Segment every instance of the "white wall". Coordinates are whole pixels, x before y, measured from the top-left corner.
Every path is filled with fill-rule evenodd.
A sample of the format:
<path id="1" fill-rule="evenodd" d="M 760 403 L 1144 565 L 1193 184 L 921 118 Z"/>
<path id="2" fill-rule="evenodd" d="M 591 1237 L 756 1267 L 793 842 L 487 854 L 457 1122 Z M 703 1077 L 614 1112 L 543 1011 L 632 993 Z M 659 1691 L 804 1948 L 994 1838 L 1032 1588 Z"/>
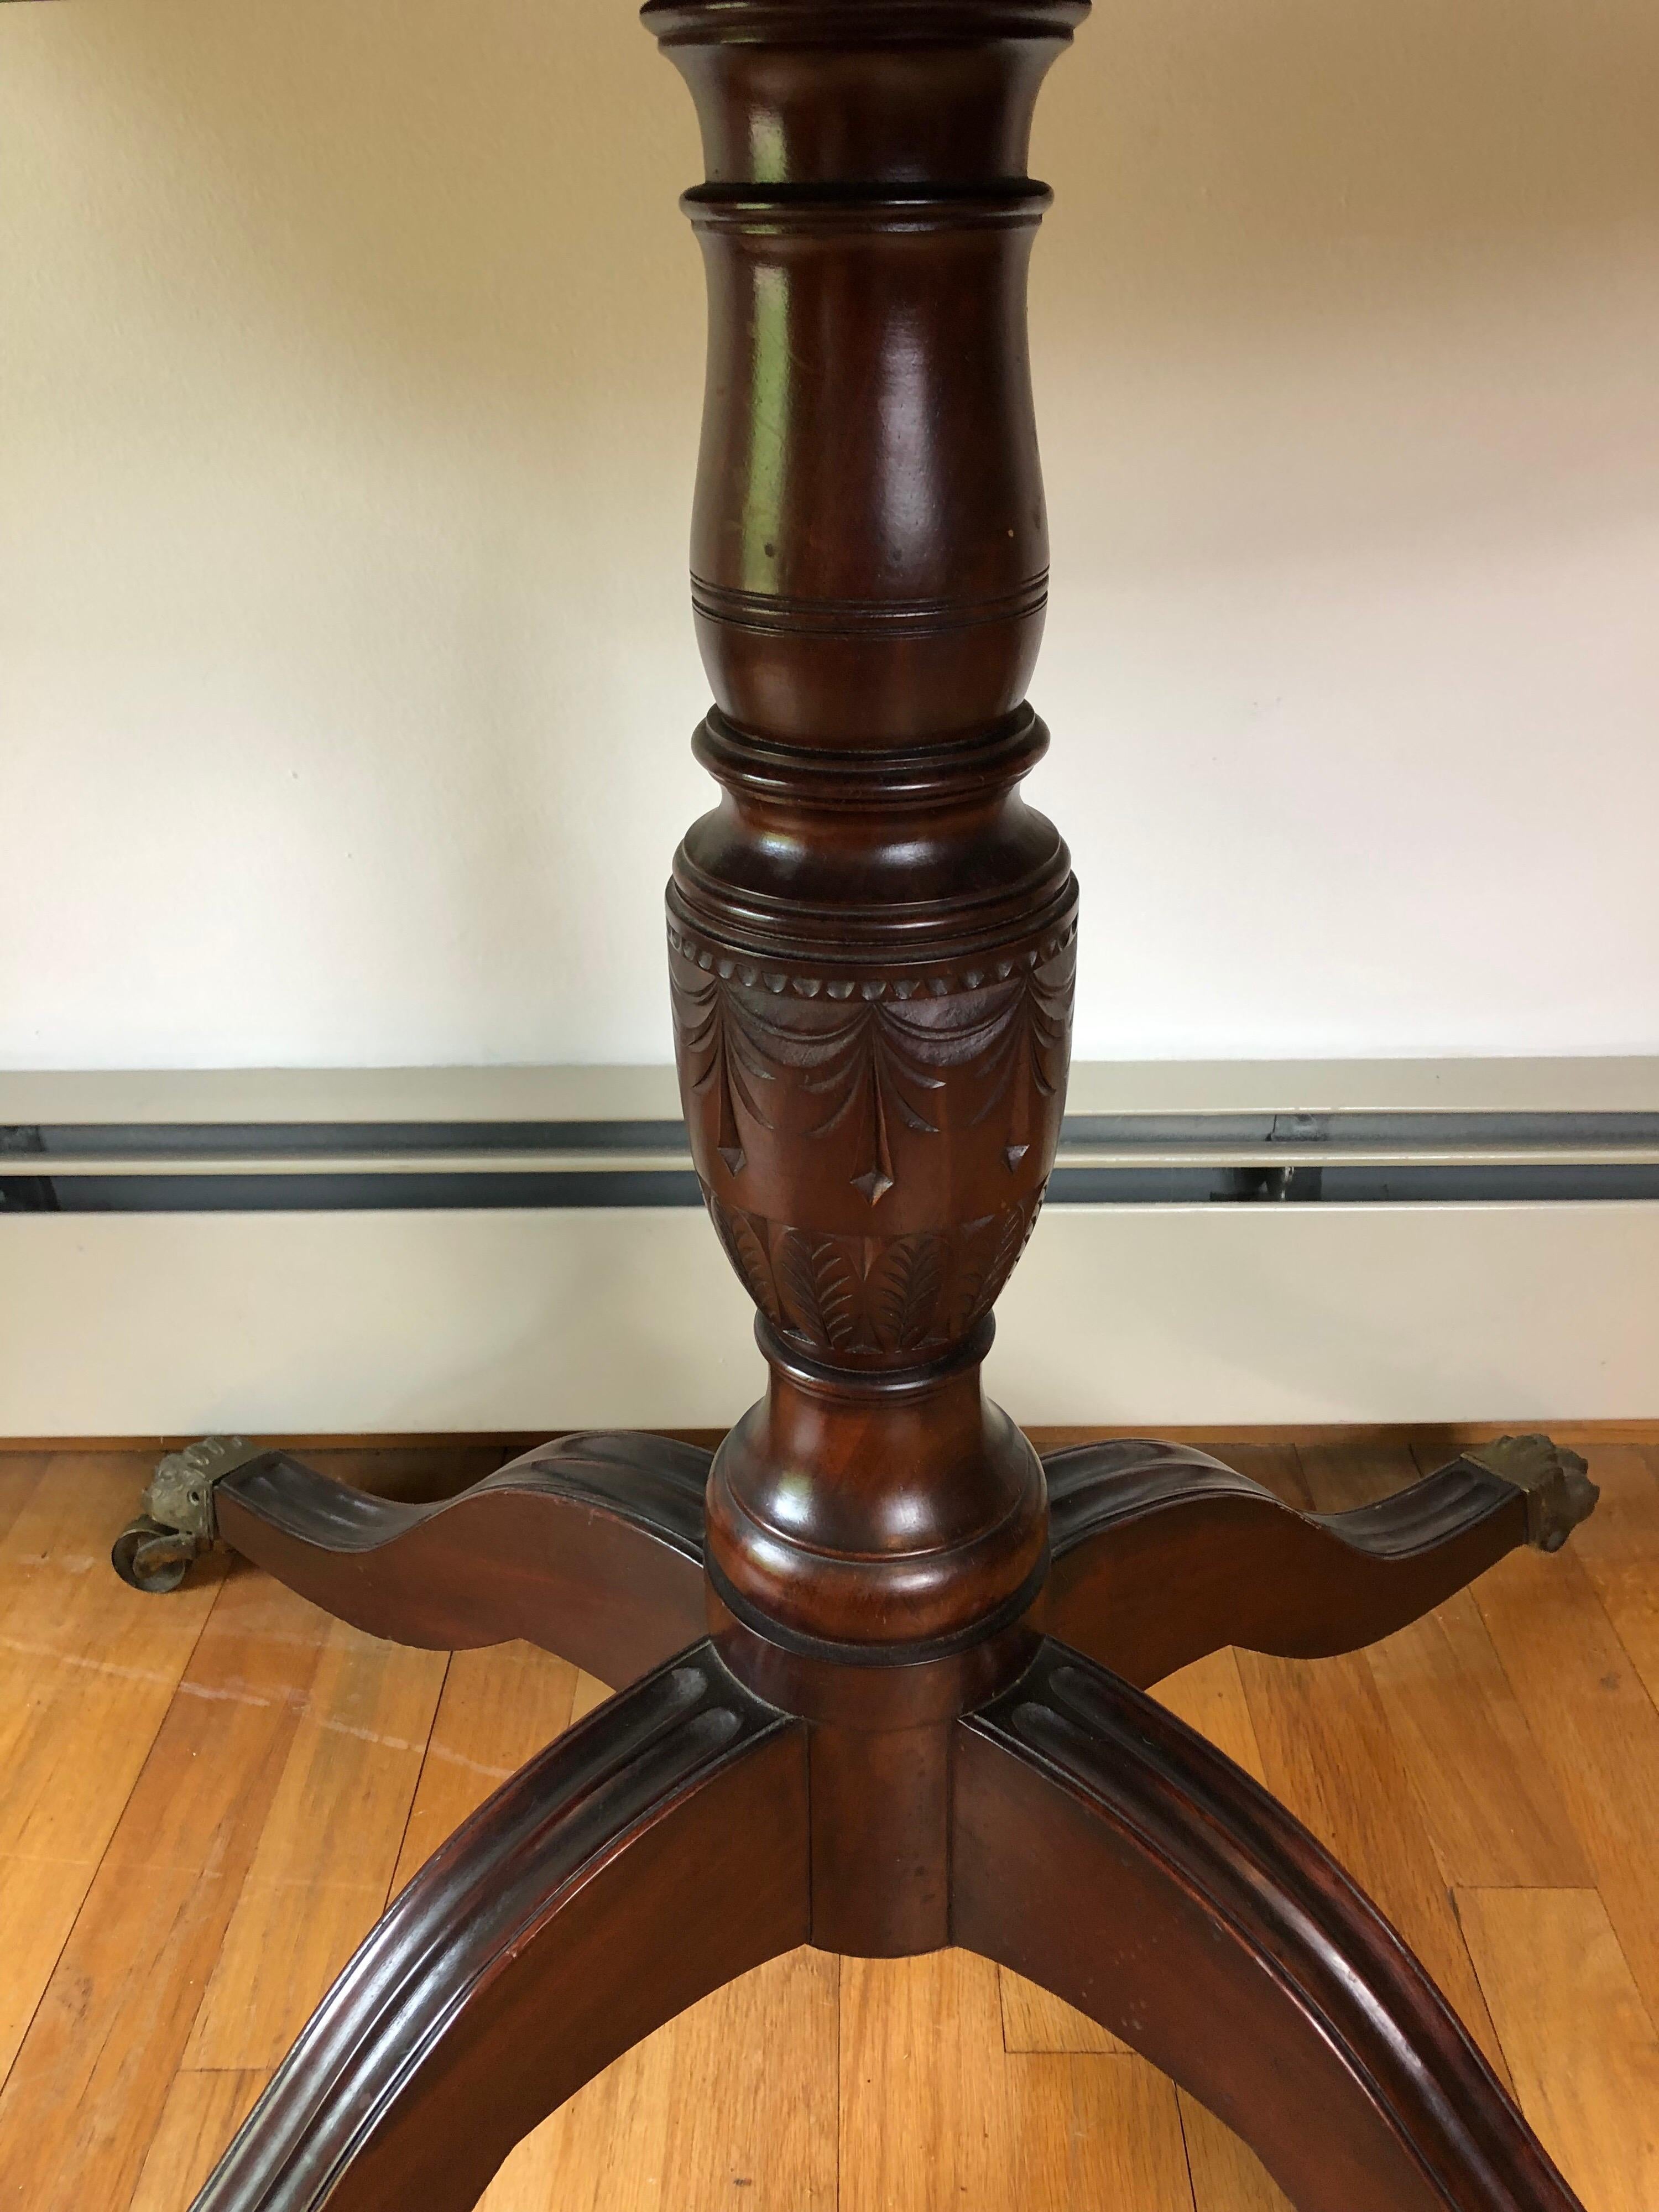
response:
<path id="1" fill-rule="evenodd" d="M 9 1215 L 0 1274 L 0 1435 L 21 1437 L 536 1431 L 580 1426 L 725 1426 L 764 1386 L 749 1303 L 698 1211 Z M 1017 1419 L 1030 1424 L 1231 1427 L 1261 1424 L 1498 1422 L 1516 1427 L 1659 1416 L 1659 1346 L 1650 1288 L 1659 1273 L 1659 1206 L 1051 1207 L 1000 1304 L 987 1388 Z"/>
<path id="2" fill-rule="evenodd" d="M 0 16 L 0 1057 L 12 1067 L 656 1060 L 667 1047 L 658 895 L 675 837 L 706 792 L 685 742 L 703 700 L 682 573 L 702 367 L 701 271 L 673 197 L 699 173 L 688 100 L 620 0 L 70 0 Z M 1057 735 L 1036 790 L 1071 836 L 1088 897 L 1078 1045 L 1081 1056 L 1650 1052 L 1659 1048 L 1659 13 L 1650 0 L 1111 1 L 1054 76 L 1034 160 L 1061 196 L 1035 264 L 1034 338 L 1057 583 L 1036 699 Z"/>

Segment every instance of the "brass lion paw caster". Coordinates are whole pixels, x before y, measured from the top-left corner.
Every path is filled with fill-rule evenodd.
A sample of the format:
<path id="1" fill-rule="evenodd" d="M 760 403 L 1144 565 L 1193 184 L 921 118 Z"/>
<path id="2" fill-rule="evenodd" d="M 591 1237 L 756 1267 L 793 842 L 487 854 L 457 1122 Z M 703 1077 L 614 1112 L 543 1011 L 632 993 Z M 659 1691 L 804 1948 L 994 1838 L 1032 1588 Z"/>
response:
<path id="1" fill-rule="evenodd" d="M 212 1548 L 217 1535 L 213 1493 L 219 1480 L 263 1455 L 264 1449 L 236 1437 L 211 1437 L 162 1458 L 141 1498 L 139 1514 L 118 1535 L 112 1549 L 112 1562 L 119 1577 L 132 1588 L 151 1594 L 167 1594 L 179 1589 L 193 1559 Z"/>
<path id="2" fill-rule="evenodd" d="M 1601 1492 L 1589 1479 L 1585 1459 L 1539 1431 L 1518 1435 L 1504 1435 L 1489 1443 L 1467 1449 L 1462 1456 L 1526 1492 L 1528 1504 L 1528 1543 L 1548 1553 L 1560 1550 L 1572 1531 L 1594 1511 Z"/>

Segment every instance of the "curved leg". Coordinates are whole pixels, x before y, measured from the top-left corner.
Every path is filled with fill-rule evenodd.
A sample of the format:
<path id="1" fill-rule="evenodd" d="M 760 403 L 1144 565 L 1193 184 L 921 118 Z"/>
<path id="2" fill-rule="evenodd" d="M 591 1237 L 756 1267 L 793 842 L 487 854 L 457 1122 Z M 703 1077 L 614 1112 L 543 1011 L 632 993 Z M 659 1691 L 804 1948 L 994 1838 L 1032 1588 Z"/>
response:
<path id="1" fill-rule="evenodd" d="M 1583 2212 L 1445 2002 L 1397 1936 L 1314 1838 L 1247 1776 L 1148 1698 L 1051 1641 L 1024 1677 L 957 1729 L 952 1868 L 953 1940 L 1041 1983 L 1104 2025 L 1181 2082 L 1253 2146 L 1301 2212 Z"/>
<path id="2" fill-rule="evenodd" d="M 1581 1458 L 1536 1436 L 1472 1449 L 1444 1468 L 1389 1498 L 1347 1513 L 1303 1514 L 1209 1455 L 1181 1446 L 1130 1440 L 1084 1446 L 1052 1454 L 1044 1462 L 1049 1489 L 1054 1565 L 1047 1623 L 1056 1636 L 1142 1687 L 1224 1644 L 1288 1656 L 1318 1656 L 1360 1648 L 1419 1618 L 1523 1541 L 1553 1551 L 1597 1500 Z"/>
<path id="3" fill-rule="evenodd" d="M 512 2146 L 604 2066 L 707 1992 L 807 1939 L 809 1921 L 805 1729 L 742 1689 L 704 1643 L 608 1703 L 518 1773 L 459 1830 L 404 1891 L 343 1972 L 195 2203 L 194 2212 L 468 2212 Z"/>
<path id="4" fill-rule="evenodd" d="M 233 1547 L 334 1615 L 394 1641 L 435 1649 L 469 1648 L 522 1638 L 583 1666 L 605 1683 L 627 1683 L 703 1635 L 706 1620 L 702 1561 L 703 1492 L 711 1455 L 688 1445 L 648 1436 L 577 1436 L 538 1449 L 450 1500 L 416 1505 L 373 1497 L 324 1477 L 283 1453 L 262 1454 L 217 1481 L 213 1494 L 218 1531 Z"/>

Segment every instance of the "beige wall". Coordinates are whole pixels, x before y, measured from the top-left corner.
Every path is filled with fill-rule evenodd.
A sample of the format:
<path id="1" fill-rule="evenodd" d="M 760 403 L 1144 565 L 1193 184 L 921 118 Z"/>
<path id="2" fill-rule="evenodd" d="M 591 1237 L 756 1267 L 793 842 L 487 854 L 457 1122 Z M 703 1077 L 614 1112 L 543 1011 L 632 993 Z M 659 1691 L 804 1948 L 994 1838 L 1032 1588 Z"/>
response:
<path id="1" fill-rule="evenodd" d="M 682 574 L 702 349 L 700 269 L 673 196 L 698 173 L 688 101 L 620 0 L 60 0 L 0 15 L 0 1066 L 655 1060 L 667 1044 L 657 897 L 673 840 L 706 789 L 684 744 L 702 700 Z M 1088 898 L 1078 1049 L 1087 1057 L 1659 1050 L 1659 8 L 1635 0 L 1127 0 L 1101 7 L 1046 95 L 1034 164 L 1060 195 L 1036 263 L 1033 341 L 1053 514 L 1056 593 L 1035 698 L 1057 734 L 1038 792 L 1072 835 Z"/>

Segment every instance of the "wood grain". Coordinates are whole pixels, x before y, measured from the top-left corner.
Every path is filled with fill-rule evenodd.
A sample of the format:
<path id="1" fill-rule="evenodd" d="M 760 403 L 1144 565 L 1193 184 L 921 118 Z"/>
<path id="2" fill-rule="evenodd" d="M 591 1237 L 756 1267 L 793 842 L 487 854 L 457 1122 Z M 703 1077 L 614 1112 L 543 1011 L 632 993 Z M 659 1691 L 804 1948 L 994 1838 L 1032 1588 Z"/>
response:
<path id="1" fill-rule="evenodd" d="M 1084 1446 L 1043 1459 L 1050 1499 L 1053 1569 L 1044 1600 L 1048 1632 L 1143 1688 L 1225 1644 L 1304 1660 L 1359 1649 L 1419 1618 L 1527 1537 L 1528 1508 L 1522 1491 L 1498 1474 L 1461 1458 L 1419 1480 L 1413 1468 L 1389 1495 L 1359 1510 L 1305 1511 L 1262 1482 L 1190 1447 L 1144 1440 Z"/>
<path id="2" fill-rule="evenodd" d="M 106 1456 L 64 1454 L 42 1467 L 26 1463 L 24 1479 L 11 1484 L 10 1524 L 0 1543 L 0 2074 L 13 2062 L 218 1595 L 219 1573 L 210 1573 L 172 1611 L 113 1583 L 106 1570 L 109 1533 L 131 1511 L 131 1462 Z"/>
<path id="3" fill-rule="evenodd" d="M 1659 2203 L 1659 2040 L 1600 1899 L 1593 1890 L 1462 1890 L 1457 1905 L 1474 1961 L 1528 2117 L 1589 2212 L 1650 2212 Z"/>
<path id="4" fill-rule="evenodd" d="M 1012 2170 L 1002 2183 L 1001 2199 L 1032 2212 L 1083 2212 L 1083 2208 L 1114 2208 L 1115 2212 L 1193 2212 L 1194 2204 L 1176 2092 L 1168 2080 L 1139 2057 L 1127 2053 L 1112 2057 L 1027 2056 L 1011 2060 L 1007 2070 L 1009 2122 L 1012 2138 Z"/>
<path id="5" fill-rule="evenodd" d="M 618 1680 L 629 1682 L 699 1638 L 703 1630 L 703 1501 L 709 1455 L 656 1437 L 568 1436 L 483 1478 L 456 1498 L 416 1503 L 373 1497 L 280 1450 L 262 1455 L 226 1474 L 215 1493 L 218 1529 L 230 1547 L 366 1633 L 431 1650 L 489 1647 L 521 1637 Z"/>
<path id="6" fill-rule="evenodd" d="M 811 1906 L 805 1724 L 763 1703 L 734 1679 L 706 1640 L 641 1680 L 539 1753 L 489 1798 L 398 1897 L 335 1984 L 199 2198 L 200 2212 L 286 2212 L 304 2203 L 357 2212 L 418 2200 L 428 2212 L 470 2212 L 515 2146 L 581 2087 L 658 2027 L 746 1970 L 799 1947 L 807 1933 Z M 703 1888 L 689 1900 L 685 1868 L 697 1868 Z"/>
<path id="7" fill-rule="evenodd" d="M 1598 1510 L 1575 1538 L 1575 1553 L 1652 1700 L 1659 1704 L 1659 1446 L 1599 1448 L 1593 1455 L 1590 1470 L 1601 1492 Z"/>
<path id="8" fill-rule="evenodd" d="M 261 2072 L 185 2070 L 175 2075 L 128 2212 L 180 2212 L 191 2203 L 223 2150 L 262 2093 L 268 2077 Z"/>
<path id="9" fill-rule="evenodd" d="M 840 2212 L 945 2212 L 945 2208 L 1009 2202 L 1014 2145 L 1009 2063 L 1002 2057 L 997 1970 L 985 1959 L 951 1950 L 903 1960 L 844 1960 L 842 1966 L 840 2094 Z"/>
<path id="10" fill-rule="evenodd" d="M 696 2005 L 607 2069 L 517 2148 L 481 2202 L 480 2212 L 696 2212 L 698 2208 L 735 2203 L 744 2212 L 832 2212 L 836 2190 L 838 1961 L 801 1949 L 758 1969 Z"/>
<path id="11" fill-rule="evenodd" d="M 679 2212 L 664 2197 L 669 2128 L 674 2097 L 674 2027 L 671 2024 L 618 2059 L 514 2148 L 480 2201 L 479 2212 Z"/>
<path id="12" fill-rule="evenodd" d="M 1267 1786 L 1261 1750 L 1236 1651 L 1227 1648 L 1193 1663 L 1158 1684 L 1152 1693 L 1158 1703 L 1198 1732 L 1256 1781 Z"/>
<path id="13" fill-rule="evenodd" d="M 278 2064 L 312 2010 L 386 1905 L 448 1661 L 447 1654 L 399 1650 L 337 1622 L 330 1626 L 310 1691 L 184 2062 L 191 2069 L 267 2071 Z"/>
<path id="14" fill-rule="evenodd" d="M 1195 2212 L 1288 2212 L 1288 2203 L 1249 2147 L 1183 2089 L 1176 2093 Z M 1190 1666 L 1158 1685 L 1153 1693 L 1158 1702 L 1199 1732 L 1265 1787 L 1261 1754 L 1235 1651 L 1226 1649 Z"/>
<path id="15" fill-rule="evenodd" d="M 806 2212 L 835 2205 L 838 2154 L 836 2064 L 840 1963 L 824 1954 L 802 1949 L 760 1969 L 713 1996 L 661 2033 L 669 2047 L 670 2119 L 665 2155 L 663 2211 L 736 2202 L 749 2212 Z"/>
<path id="16" fill-rule="evenodd" d="M 1659 1715 L 1633 1662 L 1615 1633 L 1583 1568 L 1570 1549 L 1551 1559 L 1530 1552 L 1514 1554 L 1482 1581 L 1475 1594 L 1482 1616 L 1572 1823 L 1632 1972 L 1650 2011 L 1659 2012 L 1659 1910 L 1656 1910 L 1655 1839 L 1659 1834 Z"/>
<path id="17" fill-rule="evenodd" d="M 131 1504 L 131 1468 L 124 1462 L 65 1455 L 55 1461 L 21 1505 L 0 1549 L 0 1764 L 9 1778 L 0 1813 L 0 1852 L 43 1860 L 98 1860 L 214 1605 L 222 1573 L 218 1563 L 171 1608 L 111 1583 L 107 1570 L 108 1532 Z"/>
<path id="18" fill-rule="evenodd" d="M 0 2101 L 0 2203 L 27 2203 L 38 2212 L 125 2202 L 159 2123 L 248 1868 L 257 1852 L 329 1626 L 319 1613 L 261 1576 L 232 1576 L 198 1645 L 50 1980 Z M 22 2124 L 22 2115 L 47 2110 L 58 2117 L 46 2130 Z"/>
<path id="19" fill-rule="evenodd" d="M 620 2060 L 517 2148 L 483 2200 L 483 2212 L 611 2211 L 615 2206 L 672 2208 L 716 2203 L 740 2189 L 744 2212 L 800 2212 L 835 2202 L 837 1965 L 822 1954 L 802 1950 L 760 1969 L 700 2003 Z M 526 1645 L 454 1656 L 440 1704 L 393 1887 L 397 1888 L 490 1790 L 566 1725 L 583 1717 L 611 1695 L 608 1686 Z"/>
<path id="20" fill-rule="evenodd" d="M 1294 2212 L 1291 2204 L 1250 2148 L 1185 2090 L 1176 2093 L 1195 2212 Z"/>
<path id="21" fill-rule="evenodd" d="M 569 1663 L 522 1643 L 490 1651 L 459 1651 L 451 1658 L 426 1748 L 390 1889 L 394 1895 L 470 1814 L 515 1771 L 579 1717 L 572 1709 L 579 1674 Z"/>
<path id="22" fill-rule="evenodd" d="M 1273 1660 L 1240 1652 L 1238 1662 L 1259 1743 L 1266 1785 L 1324 1844 L 1405 1938 L 1503 2078 L 1504 2060 L 1446 1891 L 1417 1797 L 1364 1654 L 1346 1655 L 1316 1662 Z"/>
<path id="23" fill-rule="evenodd" d="M 1369 1648 L 1364 1657 L 1389 1724 L 1408 1765 L 1442 1880 L 1447 1885 L 1574 1887 L 1590 1880 L 1581 1847 L 1470 1592 L 1462 1590 L 1426 1616 Z M 1298 1454 L 1310 1492 L 1322 1511 L 1348 1510 L 1418 1480 L 1419 1466 L 1404 1439 L 1342 1450 L 1304 1448 Z M 1574 1537 L 1580 1546 L 1599 1516 Z"/>
<path id="24" fill-rule="evenodd" d="M 1235 1654 L 1225 1649 L 1194 1662 L 1160 1683 L 1155 1692 L 1158 1701 L 1197 1730 L 1258 1781 L 1263 1780 L 1259 1749 Z M 1047 1990 L 1003 1967 L 1000 1971 L 1004 2046 L 1009 2053 L 1127 2054 L 1127 2047 L 1105 2028 Z"/>
<path id="25" fill-rule="evenodd" d="M 4 1540 L 17 1516 L 47 1471 L 52 1455 L 40 1451 L 30 1452 L 10 1449 L 0 1444 L 0 1543 Z"/>
<path id="26" fill-rule="evenodd" d="M 612 1687 L 584 1671 L 578 1672 L 569 1721 L 573 1724 L 593 1711 L 613 1693 Z"/>
<path id="27" fill-rule="evenodd" d="M 1242 2134 L 1303 2212 L 1578 2211 L 1575 2202 L 1421 1965 L 1308 1832 L 1244 1772 L 1141 1692 L 1063 1647 L 1046 1641 L 1024 1675 L 958 1723 L 954 1748 L 953 1915 L 962 1943 L 1059 1991 L 1167 2069 Z"/>
<path id="28" fill-rule="evenodd" d="M 999 1968 L 1004 2050 L 1012 2055 L 1073 2055 L 1092 2054 L 1131 2055 L 1127 2045 L 1110 2032 L 1055 1996 L 1006 1967 Z"/>

